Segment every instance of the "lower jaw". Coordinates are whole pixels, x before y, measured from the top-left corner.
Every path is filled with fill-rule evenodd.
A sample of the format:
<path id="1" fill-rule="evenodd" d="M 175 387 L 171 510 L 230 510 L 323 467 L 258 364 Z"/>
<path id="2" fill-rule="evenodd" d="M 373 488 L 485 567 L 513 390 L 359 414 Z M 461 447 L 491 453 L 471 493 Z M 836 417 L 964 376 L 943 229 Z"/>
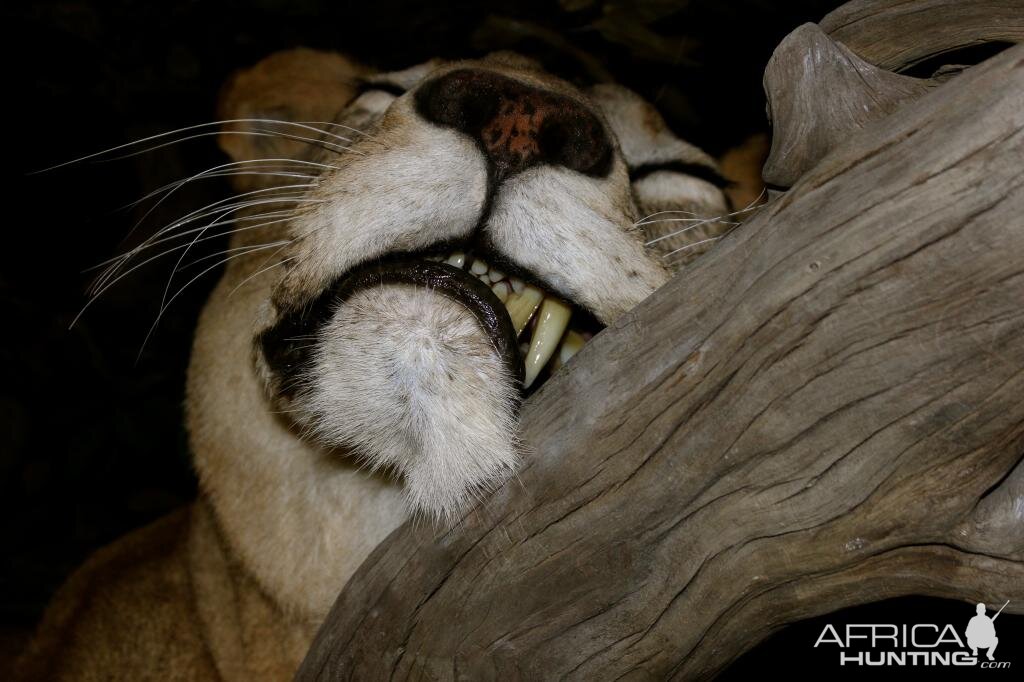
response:
<path id="1" fill-rule="evenodd" d="M 474 278 L 466 276 L 464 272 L 448 264 L 426 260 L 401 259 L 364 265 L 351 272 L 333 288 L 335 301 L 342 302 L 356 291 L 365 287 L 389 284 L 409 284 L 427 287 L 461 304 L 471 311 L 491 341 L 499 358 L 508 366 L 512 377 L 522 385 L 524 368 L 511 318 L 505 312 L 501 301 L 491 288 Z"/>
<path id="2" fill-rule="evenodd" d="M 601 327 L 592 315 L 544 289 L 532 280 L 507 275 L 471 253 L 458 250 L 446 253 L 400 254 L 359 266 L 342 276 L 310 303 L 285 313 L 274 327 L 262 333 L 257 340 L 265 360 L 278 379 L 275 393 L 290 399 L 289 378 L 309 362 L 309 335 L 327 320 L 336 306 L 361 288 L 386 284 L 409 284 L 426 287 L 463 305 L 473 314 L 526 397 L 535 392 L 549 376 L 572 358 Z"/>
<path id="3" fill-rule="evenodd" d="M 459 270 L 464 276 L 479 282 L 490 289 L 502 304 L 501 311 L 510 319 L 522 361 L 523 391 L 528 395 L 540 387 L 549 376 L 572 358 L 602 327 L 593 316 L 578 306 L 548 291 L 534 277 L 517 269 L 521 277 L 491 265 L 489 254 L 457 249 L 448 252 L 423 255 L 424 260 L 450 266 Z"/>

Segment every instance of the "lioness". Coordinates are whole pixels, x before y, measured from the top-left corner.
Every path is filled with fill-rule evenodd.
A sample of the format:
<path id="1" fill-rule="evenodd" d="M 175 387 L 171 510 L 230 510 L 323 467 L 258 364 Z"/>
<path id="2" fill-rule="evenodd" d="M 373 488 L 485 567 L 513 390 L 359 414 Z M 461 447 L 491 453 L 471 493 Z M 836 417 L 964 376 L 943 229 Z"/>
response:
<path id="1" fill-rule="evenodd" d="M 221 145 L 233 161 L 225 166 L 241 194 L 238 202 L 197 212 L 217 224 L 234 221 L 226 268 L 198 323 L 187 387 L 187 424 L 202 493 L 194 504 L 101 550 L 73 575 L 55 598 L 17 672 L 31 679 L 284 679 L 295 672 L 319 623 L 350 576 L 372 549 L 411 514 L 448 524 L 512 474 L 524 452 L 517 440 L 516 406 L 599 330 L 662 285 L 675 267 L 710 244 L 728 223 L 701 219 L 730 210 L 715 163 L 707 154 L 674 136 L 654 108 L 626 88 L 605 84 L 578 89 L 523 57 L 503 52 L 478 61 L 432 62 L 394 73 L 374 73 L 337 54 L 297 50 L 273 56 L 230 81 L 221 97 Z M 161 239 L 184 245 L 210 235 L 191 218 L 171 226 L 117 262 L 107 281 Z"/>

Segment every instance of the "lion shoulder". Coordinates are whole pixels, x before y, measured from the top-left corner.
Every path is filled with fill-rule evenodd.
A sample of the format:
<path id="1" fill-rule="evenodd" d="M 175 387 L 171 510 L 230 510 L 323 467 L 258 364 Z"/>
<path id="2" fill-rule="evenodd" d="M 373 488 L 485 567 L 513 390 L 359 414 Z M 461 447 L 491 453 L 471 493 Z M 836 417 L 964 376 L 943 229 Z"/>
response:
<path id="1" fill-rule="evenodd" d="M 216 677 L 215 666 L 200 636 L 190 581 L 186 549 L 191 511 L 189 507 L 165 517 L 99 550 L 69 578 L 48 607 L 33 641 L 15 667 L 15 679 L 72 679 L 81 680 L 108 679 L 112 670 L 125 679 L 207 679 Z"/>

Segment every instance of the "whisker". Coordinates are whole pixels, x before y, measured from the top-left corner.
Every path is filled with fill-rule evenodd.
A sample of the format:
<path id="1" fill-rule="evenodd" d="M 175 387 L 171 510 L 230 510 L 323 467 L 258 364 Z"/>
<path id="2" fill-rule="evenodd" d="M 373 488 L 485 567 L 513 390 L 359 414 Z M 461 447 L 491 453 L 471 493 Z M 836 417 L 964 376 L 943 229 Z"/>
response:
<path id="1" fill-rule="evenodd" d="M 127 204 L 117 207 L 114 211 L 121 211 L 133 208 L 147 200 L 166 191 L 174 191 L 184 185 L 199 179 L 253 175 L 300 178 L 305 179 L 314 179 L 320 176 L 300 173 L 295 170 L 289 171 L 267 165 L 266 167 L 256 166 L 242 170 L 227 169 L 219 170 L 220 166 L 183 179 L 168 183 Z M 234 166 L 244 162 L 234 162 L 225 166 Z"/>
<path id="2" fill-rule="evenodd" d="M 185 218 L 163 228 L 132 249 L 122 255 L 122 261 L 126 262 L 143 250 L 153 244 L 161 235 L 192 222 L 203 219 L 222 211 L 216 220 L 232 212 L 242 210 L 256 206 L 277 203 L 322 203 L 326 200 L 310 199 L 288 195 L 287 196 L 267 198 L 237 203 L 198 215 L 190 215 Z M 101 275 L 98 282 L 94 284 L 93 289 L 98 284 L 102 284 L 107 275 Z M 204 209 L 217 204 L 221 204 L 231 198 L 212 203 Z M 255 194 L 264 190 L 257 190 L 246 194 Z M 269 188 L 273 189 L 284 189 L 282 188 Z"/>
<path id="3" fill-rule="evenodd" d="M 664 222 L 680 222 L 704 220 L 720 221 L 725 222 L 725 219 L 733 217 L 754 210 L 760 206 L 754 206 L 717 216 L 710 217 L 702 216 L 687 218 L 662 218 L 655 220 L 646 219 L 643 221 L 635 223 L 633 227 L 640 227 L 646 225 Z"/>
<path id="4" fill-rule="evenodd" d="M 757 196 L 745 207 L 740 211 L 746 211 L 750 210 L 755 207 L 759 206 L 762 199 L 766 197 L 768 191 L 768 187 L 764 186 Z"/>
<path id="5" fill-rule="evenodd" d="M 250 122 L 259 122 L 272 125 L 289 125 L 299 127 L 314 132 L 329 136 L 348 143 L 353 143 L 352 139 L 315 126 L 335 126 L 338 125 L 330 122 L 314 121 L 288 121 L 277 119 L 254 119 Z M 351 128 L 351 130 L 366 135 L 368 134 Z M 225 121 L 225 123 L 238 122 L 240 121 Z"/>
<path id="6" fill-rule="evenodd" d="M 351 126 L 334 122 L 312 121 L 302 121 L 301 123 L 312 125 L 321 125 L 340 128 L 348 130 L 378 143 L 387 148 L 389 148 L 378 136 Z"/>
<path id="7" fill-rule="evenodd" d="M 150 242 L 106 260 L 82 271 L 87 272 L 106 266 L 120 266 L 129 261 L 140 253 L 151 247 L 194 233 L 204 228 L 193 228 L 189 230 Z M 281 221 L 271 221 L 241 228 L 237 228 L 202 238 L 205 240 L 246 230 L 259 227 L 276 222 L 284 222 L 292 216 L 294 210 L 290 209 L 285 211 L 270 211 L 250 216 L 245 216 L 217 221 L 218 226 L 253 220 L 262 220 L 268 218 L 281 218 Z M 93 289 L 102 282 L 96 282 L 89 289 Z M 101 275 L 99 279 L 103 279 L 105 275 Z"/>
<path id="8" fill-rule="evenodd" d="M 100 289 L 92 294 L 89 299 L 71 321 L 68 328 L 71 329 L 88 309 L 104 293 L 116 284 L 116 283 L 136 270 L 157 259 L 170 254 L 179 249 L 184 248 L 187 246 L 183 244 L 151 257 L 141 263 L 136 264 L 131 268 L 119 275 Z M 238 248 L 249 248 L 247 247 L 235 247 Z"/>
<path id="9" fill-rule="evenodd" d="M 180 244 L 150 257 L 117 276 L 113 281 L 106 281 L 115 275 L 120 268 L 127 264 L 129 259 L 125 259 L 111 272 L 105 274 L 104 281 L 95 283 L 89 290 L 93 298 L 97 297 L 114 285 L 121 279 L 138 269 L 153 261 L 182 249 L 187 248 L 188 244 Z M 229 231 L 216 235 L 209 236 L 203 239 L 211 239 L 220 236 L 228 235 L 245 230 L 288 221 L 291 217 L 286 217 L 281 219 Z"/>
<path id="10" fill-rule="evenodd" d="M 185 250 L 181 254 L 170 275 L 161 300 L 161 307 L 163 306 L 177 270 L 180 265 L 191 248 L 207 230 L 211 228 L 221 218 L 232 210 L 230 209 L 216 217 L 214 221 L 203 228 L 196 236 Z M 294 187 L 302 187 L 302 185 L 294 185 Z M 312 183 L 306 187 L 315 186 Z"/>
<path id="11" fill-rule="evenodd" d="M 677 249 L 664 255 L 663 257 L 668 257 L 691 248 L 693 248 L 702 244 L 718 240 L 727 236 L 737 229 L 737 227 L 733 227 L 724 233 L 719 235 L 695 242 Z"/>
<path id="12" fill-rule="evenodd" d="M 733 227 L 722 234 L 702 240 L 683 246 L 663 255 L 666 258 L 676 254 L 701 245 L 718 240 L 732 233 L 741 223 L 732 222 Z M 759 203 L 766 193 L 767 188 L 764 188 L 759 195 L 744 208 L 727 215 L 731 216 L 750 211 L 761 206 Z M 685 228 L 681 232 L 692 228 Z"/>
<path id="13" fill-rule="evenodd" d="M 317 186 L 313 183 L 298 184 L 259 189 L 235 195 L 216 201 L 194 210 L 182 217 L 158 230 L 145 241 L 149 241 L 160 236 L 165 233 L 188 224 L 197 220 L 201 220 L 229 207 L 235 206 L 238 210 L 265 203 L 298 202 L 304 192 L 297 191 Z M 254 199 L 250 201 L 237 201 L 246 197 L 252 197 L 258 194 L 272 194 L 281 192 L 280 196 L 274 196 L 264 199 Z M 133 228 L 137 228 L 149 213 L 148 211 Z M 309 202 L 320 200 L 303 200 Z M 150 211 L 155 210 L 155 205 Z"/>
<path id="14" fill-rule="evenodd" d="M 248 249 L 221 260 L 205 269 L 190 280 L 173 295 L 166 303 L 162 304 L 157 316 L 146 335 L 136 358 L 136 363 L 140 359 L 145 347 L 156 328 L 164 313 L 171 304 L 192 284 L 207 273 L 236 258 L 263 250 L 289 244 L 290 239 L 252 247 L 239 247 L 223 252 L 228 253 L 235 250 Z"/>
<path id="15" fill-rule="evenodd" d="M 262 268 L 245 279 L 233 288 L 231 292 L 228 293 L 228 299 L 244 285 L 259 275 L 293 260 L 297 257 L 291 256 L 293 257 L 286 258 L 270 266 Z M 271 257 L 277 253 L 276 251 Z"/>
<path id="16" fill-rule="evenodd" d="M 28 173 L 29 175 L 40 174 L 85 161 L 98 158 L 111 153 L 155 140 L 190 131 L 208 127 L 234 123 L 265 123 L 285 125 L 294 125 L 326 134 L 333 134 L 302 123 L 298 123 L 273 119 L 257 118 L 238 118 L 212 121 L 191 125 L 149 136 L 79 157 Z M 348 141 L 352 141 L 337 135 L 335 137 Z M 211 134 L 219 134 L 219 130 Z"/>
<path id="17" fill-rule="evenodd" d="M 712 218 L 706 218 L 695 212 L 682 210 L 666 210 L 653 213 L 637 221 L 633 225 L 633 229 L 645 225 L 660 222 L 695 220 L 720 220 L 726 218 L 732 217 L 755 210 L 761 207 L 760 202 L 767 192 L 767 188 L 763 188 L 759 195 L 754 199 L 744 208 Z M 656 216 L 666 214 L 680 214 L 694 216 L 694 218 L 681 218 L 654 220 L 649 220 Z"/>
<path id="18" fill-rule="evenodd" d="M 680 230 L 677 230 L 648 241 L 643 245 L 649 246 L 669 238 L 677 236 L 706 224 L 710 223 L 721 222 L 725 224 L 738 225 L 740 224 L 735 222 L 721 221 L 714 219 L 706 219 L 684 228 Z"/>
<path id="19" fill-rule="evenodd" d="M 205 261 L 222 256 L 226 254 L 241 250 L 253 248 L 254 245 L 242 245 L 214 253 L 201 256 L 181 266 L 180 270 L 185 270 L 197 265 Z M 292 240 L 283 240 L 275 243 L 283 243 L 285 247 L 292 242 Z M 263 247 L 263 245 L 255 245 Z M 271 258 L 274 256 L 271 253 Z"/>
<path id="20" fill-rule="evenodd" d="M 723 234 L 686 245 L 663 255 L 666 258 L 675 254 L 695 247 L 707 243 L 718 240 L 726 235 Z"/>
<path id="21" fill-rule="evenodd" d="M 203 237 L 198 241 L 204 241 L 231 234 L 272 224 L 284 222 L 295 212 L 290 209 L 281 211 L 270 211 L 253 215 L 242 216 L 219 221 L 209 226 L 219 226 L 246 221 L 260 220 L 268 218 L 284 218 L 284 220 L 273 220 L 226 231 Z M 191 228 L 191 229 L 168 236 L 151 242 L 137 251 L 140 252 L 163 243 L 175 240 L 202 230 L 205 228 Z M 83 272 L 89 272 L 130 257 L 135 251 L 123 253 L 100 262 L 83 270 Z"/>
<path id="22" fill-rule="evenodd" d="M 639 225 L 653 217 L 665 214 L 681 214 L 693 216 L 697 216 L 698 214 L 692 211 L 678 210 L 663 210 L 651 214 L 640 219 L 633 224 L 635 226 Z"/>
<path id="23" fill-rule="evenodd" d="M 328 200 L 306 198 L 299 195 L 291 194 L 257 199 L 225 205 L 213 210 L 178 221 L 160 230 L 134 249 L 141 250 L 146 245 L 153 242 L 156 238 L 192 223 L 217 215 L 217 220 L 221 219 L 224 215 L 259 206 L 264 206 L 276 204 L 311 204 L 324 203 Z M 246 220 L 250 216 L 240 216 L 231 220 Z M 285 209 L 278 209 L 274 211 L 281 210 L 296 211 L 297 207 Z M 256 214 L 256 218 L 263 214 Z M 189 229 L 188 233 L 194 231 Z"/>
<path id="24" fill-rule="evenodd" d="M 701 245 L 707 243 L 718 240 L 732 233 L 742 223 L 734 223 L 734 226 L 722 234 L 683 246 L 668 253 L 662 256 L 666 258 L 681 252 Z M 755 208 L 761 208 L 758 203 L 767 191 L 766 187 L 748 206 L 728 215 L 734 215 L 749 211 Z"/>
<path id="25" fill-rule="evenodd" d="M 313 138 L 292 135 L 285 133 L 278 133 L 262 130 L 252 131 L 215 131 L 193 134 L 155 145 L 136 151 L 98 160 L 97 162 L 111 162 L 130 158 L 164 148 L 175 144 L 205 137 L 224 135 L 245 135 L 257 137 L 284 138 L 307 143 L 333 153 L 339 154 L 346 151 L 361 155 L 366 153 L 339 144 L 317 140 Z"/>
<path id="26" fill-rule="evenodd" d="M 256 194 L 271 192 L 301 187 L 301 185 L 289 185 L 267 188 L 263 188 L 231 196 L 213 203 L 191 212 L 179 220 L 183 220 L 212 207 L 231 201 Z M 133 226 L 122 241 L 130 237 L 141 224 L 179 188 L 176 187 L 167 193 L 145 212 Z M 159 236 L 164 230 L 160 229 L 152 237 Z M 310 186 L 314 183 L 307 183 Z"/>
<path id="27" fill-rule="evenodd" d="M 638 226 L 671 222 L 692 222 L 696 223 L 719 222 L 726 224 L 731 224 L 736 225 L 740 222 L 724 220 L 725 216 L 713 216 L 715 217 L 695 218 L 667 218 L 656 220 L 654 220 L 639 224 Z"/>
<path id="28" fill-rule="evenodd" d="M 202 228 L 181 253 L 171 272 L 161 298 L 160 305 L 160 311 L 164 309 L 171 286 L 176 275 L 186 255 L 202 236 L 209 229 L 221 218 L 230 213 L 230 208 L 216 217 L 214 221 Z M 205 260 L 200 258 L 199 261 Z"/>

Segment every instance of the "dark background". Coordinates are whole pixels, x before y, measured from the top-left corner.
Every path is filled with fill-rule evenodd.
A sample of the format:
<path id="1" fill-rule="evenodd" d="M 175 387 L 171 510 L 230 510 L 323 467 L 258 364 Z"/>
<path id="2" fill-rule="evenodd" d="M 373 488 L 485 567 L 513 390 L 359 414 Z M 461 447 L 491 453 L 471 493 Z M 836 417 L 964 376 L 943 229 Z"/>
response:
<path id="1" fill-rule="evenodd" d="M 139 357 L 174 259 L 142 269 L 104 294 L 71 330 L 68 325 L 86 302 L 87 269 L 120 251 L 141 210 L 111 211 L 155 188 L 226 161 L 209 137 L 120 161 L 82 164 L 38 175 L 26 173 L 135 139 L 212 119 L 218 90 L 229 74 L 276 50 L 300 45 L 344 51 L 378 68 L 402 68 L 434 56 L 465 57 L 504 47 L 540 56 L 555 67 L 575 67 L 562 42 L 590 53 L 599 66 L 655 102 L 679 134 L 717 154 L 767 126 L 760 82 L 764 65 L 779 39 L 802 22 L 817 20 L 839 3 L 815 0 L 636 2 L 573 0 L 503 4 L 491 2 L 418 3 L 381 0 L 354 2 L 295 0 L 214 3 L 177 1 L 160 4 L 62 2 L 4 5 L 7 93 L 5 109 L 4 236 L 0 273 L 3 340 L 0 344 L 0 520 L 5 549 L 0 570 L 0 661 L 17 651 L 55 589 L 91 551 L 191 500 L 197 492 L 181 420 L 184 377 L 196 315 L 216 277 L 215 273 L 192 285 L 166 314 Z M 823 622 L 928 622 L 965 622 L 974 611 L 960 602 L 905 598 L 873 605 L 787 629 L 741 659 L 726 677 L 739 680 L 778 666 L 836 676 L 834 658 L 810 654 Z M 169 200 L 132 235 L 137 240 L 179 216 L 229 194 L 226 183 L 208 181 Z M 1021 619 L 1004 617 L 1000 629 L 1005 654 L 1019 639 Z"/>

